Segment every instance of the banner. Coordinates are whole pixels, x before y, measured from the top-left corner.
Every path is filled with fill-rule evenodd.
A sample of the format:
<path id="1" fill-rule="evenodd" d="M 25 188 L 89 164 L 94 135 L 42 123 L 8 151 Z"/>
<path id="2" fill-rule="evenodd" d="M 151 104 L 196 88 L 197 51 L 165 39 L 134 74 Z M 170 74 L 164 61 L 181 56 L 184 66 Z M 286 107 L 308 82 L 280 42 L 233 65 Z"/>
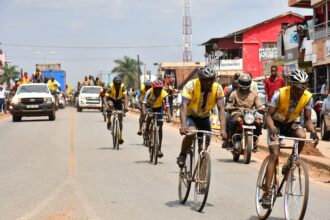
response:
<path id="1" fill-rule="evenodd" d="M 277 59 L 278 55 L 278 49 L 276 48 L 259 48 L 259 60 L 261 61 L 272 60 Z"/>
<path id="2" fill-rule="evenodd" d="M 236 59 L 234 60 L 220 60 L 220 70 L 242 70 L 243 68 L 243 60 L 241 59 Z M 216 63 L 218 64 L 214 64 L 214 68 L 215 70 L 219 70 L 219 62 Z"/>

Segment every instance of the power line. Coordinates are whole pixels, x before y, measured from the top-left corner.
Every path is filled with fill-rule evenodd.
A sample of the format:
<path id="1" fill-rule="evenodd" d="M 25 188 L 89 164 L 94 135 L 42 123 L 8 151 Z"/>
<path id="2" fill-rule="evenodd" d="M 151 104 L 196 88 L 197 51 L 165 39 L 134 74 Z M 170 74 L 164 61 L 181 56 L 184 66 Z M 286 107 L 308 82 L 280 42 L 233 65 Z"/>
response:
<path id="1" fill-rule="evenodd" d="M 151 45 L 131 46 L 68 46 L 48 45 L 39 45 L 27 44 L 7 43 L 1 43 L 1 45 L 15 47 L 20 47 L 39 48 L 47 48 L 66 49 L 95 49 L 99 50 L 116 49 L 143 49 L 162 48 L 181 47 L 185 46 L 181 44 L 165 45 Z M 200 46 L 197 44 L 193 45 L 196 46 Z"/>

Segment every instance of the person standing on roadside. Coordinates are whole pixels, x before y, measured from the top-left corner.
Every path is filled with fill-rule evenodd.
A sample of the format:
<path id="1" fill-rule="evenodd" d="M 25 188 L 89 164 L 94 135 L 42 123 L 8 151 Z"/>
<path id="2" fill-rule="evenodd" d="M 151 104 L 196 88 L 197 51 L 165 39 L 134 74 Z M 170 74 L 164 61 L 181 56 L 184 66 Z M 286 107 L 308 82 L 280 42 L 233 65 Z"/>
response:
<path id="1" fill-rule="evenodd" d="M 275 92 L 276 91 L 285 86 L 285 84 L 284 79 L 280 76 L 278 74 L 278 70 L 277 66 L 273 65 L 272 67 L 271 65 L 271 76 L 265 80 L 264 91 L 265 89 L 266 95 L 266 103 L 270 102 Z"/>
<path id="2" fill-rule="evenodd" d="M 4 109 L 5 111 L 5 105 L 6 91 L 1 85 L 0 87 L 0 111 L 1 113 Z"/>

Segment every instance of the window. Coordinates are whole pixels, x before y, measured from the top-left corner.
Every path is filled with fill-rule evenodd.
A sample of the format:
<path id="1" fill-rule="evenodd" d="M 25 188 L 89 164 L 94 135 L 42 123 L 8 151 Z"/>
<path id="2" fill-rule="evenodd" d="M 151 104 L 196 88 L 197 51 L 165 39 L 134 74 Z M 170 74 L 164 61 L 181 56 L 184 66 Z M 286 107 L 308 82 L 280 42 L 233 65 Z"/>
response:
<path id="1" fill-rule="evenodd" d="M 264 42 L 263 44 L 263 48 L 277 48 L 277 43 L 275 42 Z"/>

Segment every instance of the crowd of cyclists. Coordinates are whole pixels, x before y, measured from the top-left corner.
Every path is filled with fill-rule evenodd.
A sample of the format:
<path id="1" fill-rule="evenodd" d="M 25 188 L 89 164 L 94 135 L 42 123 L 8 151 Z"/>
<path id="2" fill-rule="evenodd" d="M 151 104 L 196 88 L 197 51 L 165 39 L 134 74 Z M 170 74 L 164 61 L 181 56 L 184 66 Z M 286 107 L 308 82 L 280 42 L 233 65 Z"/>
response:
<path id="1" fill-rule="evenodd" d="M 297 70 L 291 71 L 288 75 L 288 81 L 286 87 L 283 79 L 278 75 L 276 65 L 271 68 L 271 76 L 265 81 L 265 88 L 267 95 L 268 103 L 268 110 L 263 106 L 257 93 L 251 89 L 252 80 L 250 74 L 236 74 L 233 81 L 230 89 L 225 93 L 221 85 L 216 82 L 216 75 L 212 68 L 206 67 L 198 69 L 198 78 L 188 81 L 181 92 L 182 100 L 180 111 L 180 134 L 185 135 L 182 141 L 181 149 L 177 158 L 177 163 L 179 167 L 184 167 L 186 159 L 186 153 L 193 141 L 193 136 L 187 131 L 192 130 L 204 130 L 211 131 L 210 114 L 212 110 L 216 107 L 219 120 L 221 124 L 219 134 L 226 143 L 231 148 L 230 137 L 235 129 L 238 115 L 240 116 L 239 107 L 250 108 L 254 108 L 262 112 L 266 112 L 267 135 L 270 157 L 266 173 L 266 185 L 262 201 L 263 207 L 270 207 L 271 201 L 269 191 L 272 178 L 275 168 L 275 162 L 278 158 L 280 150 L 280 143 L 277 137 L 281 135 L 293 137 L 306 138 L 306 134 L 305 130 L 310 133 L 310 137 L 315 140 L 315 146 L 318 142 L 319 138 L 314 128 L 311 118 L 311 110 L 313 101 L 312 95 L 308 90 L 308 74 L 302 70 Z M 141 107 L 140 112 L 138 135 L 148 136 L 149 129 L 150 118 L 146 117 L 147 112 L 167 113 L 166 120 L 168 123 L 171 119 L 167 90 L 164 85 L 163 80 L 159 79 L 152 82 L 148 81 L 143 83 L 137 93 L 136 98 Z M 125 86 L 119 77 L 115 77 L 106 92 L 102 91 L 106 106 L 109 110 L 109 116 L 106 128 L 111 129 L 111 110 L 124 110 L 126 113 L 128 106 L 128 95 Z M 165 156 L 161 150 L 162 138 L 162 134 L 163 114 L 159 114 L 159 151 L 158 157 Z M 303 113 L 305 125 L 303 126 L 295 120 Z M 122 136 L 122 118 L 120 118 L 120 144 L 124 143 Z M 305 142 L 299 141 L 299 153 L 302 149 Z M 206 138 L 206 146 L 210 144 L 211 135 Z M 142 131 L 142 124 L 146 122 L 146 130 Z M 261 126 L 256 132 L 261 134 Z"/>

